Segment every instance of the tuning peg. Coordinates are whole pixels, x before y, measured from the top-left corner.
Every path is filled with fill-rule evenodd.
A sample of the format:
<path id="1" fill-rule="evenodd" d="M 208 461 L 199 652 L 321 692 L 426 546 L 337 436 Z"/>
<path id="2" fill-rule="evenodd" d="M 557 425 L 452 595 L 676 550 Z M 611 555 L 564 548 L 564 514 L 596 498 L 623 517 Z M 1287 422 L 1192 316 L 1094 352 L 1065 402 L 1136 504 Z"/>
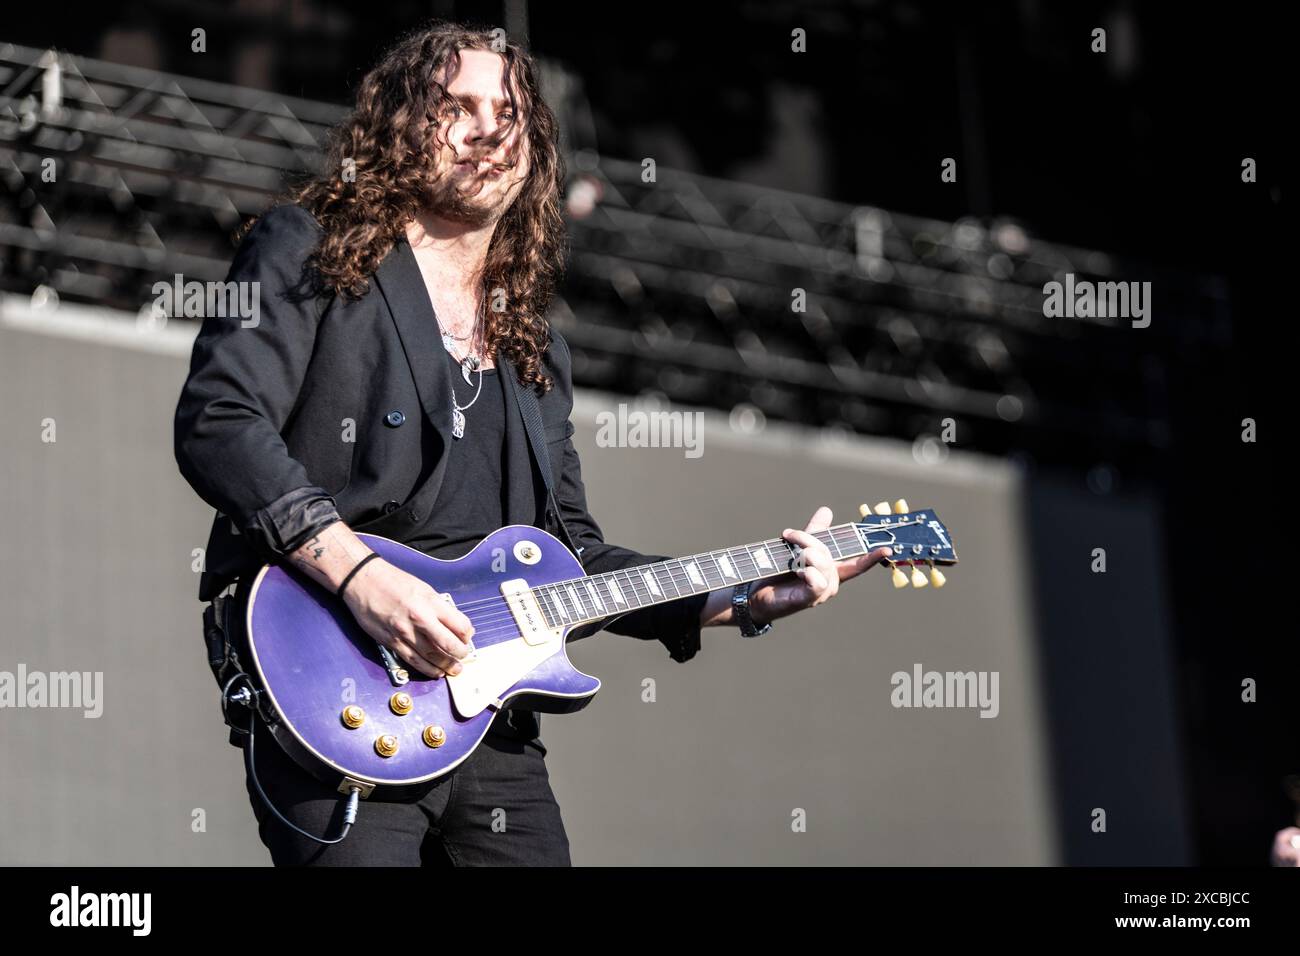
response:
<path id="1" fill-rule="evenodd" d="M 905 514 L 909 512 L 907 500 L 899 498 L 893 505 L 893 510 L 895 514 Z"/>
<path id="2" fill-rule="evenodd" d="M 872 515 L 871 507 L 867 504 L 864 503 L 859 506 L 859 511 L 860 517 L 865 518 Z"/>
<path id="3" fill-rule="evenodd" d="M 907 577 L 902 570 L 900 566 L 894 564 L 892 575 L 892 581 L 895 588 L 899 589 L 907 587 L 909 582 Z"/>
<path id="4" fill-rule="evenodd" d="M 911 583 L 914 588 L 921 588 L 927 586 L 929 582 L 925 575 L 919 567 L 913 566 L 911 578 Z"/>
<path id="5" fill-rule="evenodd" d="M 874 506 L 874 508 L 876 515 L 887 515 L 891 514 L 891 509 L 889 503 L 886 501 L 881 501 Z"/>
<path id="6" fill-rule="evenodd" d="M 932 565 L 930 571 L 930 578 L 935 588 L 942 588 L 946 582 L 946 577 L 937 567 Z"/>

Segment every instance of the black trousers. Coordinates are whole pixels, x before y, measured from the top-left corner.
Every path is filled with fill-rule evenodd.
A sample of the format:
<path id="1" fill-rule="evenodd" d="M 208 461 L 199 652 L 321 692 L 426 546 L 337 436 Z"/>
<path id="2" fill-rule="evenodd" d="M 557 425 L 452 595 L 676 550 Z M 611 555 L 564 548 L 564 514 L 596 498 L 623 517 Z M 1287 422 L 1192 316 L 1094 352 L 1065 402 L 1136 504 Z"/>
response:
<path id="1" fill-rule="evenodd" d="M 344 841 L 326 847 L 292 831 L 270 813 L 246 776 L 246 788 L 259 824 L 259 834 L 277 866 L 571 866 L 568 840 L 544 761 L 544 749 L 490 731 L 476 750 L 455 771 L 433 782 L 417 800 L 391 801 L 374 798 L 360 801 L 357 820 Z M 262 787 L 281 814 L 303 830 L 326 839 L 340 833 L 345 798 L 297 765 L 278 745 L 259 719 L 254 748 L 255 770 Z"/>

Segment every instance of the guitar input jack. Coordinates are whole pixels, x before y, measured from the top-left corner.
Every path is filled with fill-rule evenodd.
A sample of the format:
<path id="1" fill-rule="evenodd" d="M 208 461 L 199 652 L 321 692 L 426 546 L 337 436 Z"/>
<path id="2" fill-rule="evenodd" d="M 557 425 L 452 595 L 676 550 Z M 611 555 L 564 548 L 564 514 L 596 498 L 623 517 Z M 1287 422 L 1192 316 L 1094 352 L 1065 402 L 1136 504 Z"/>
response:
<path id="1" fill-rule="evenodd" d="M 240 672 L 232 677 L 223 688 L 221 701 L 223 713 L 228 717 L 229 703 L 236 703 L 248 709 L 250 716 L 248 729 L 239 731 L 247 736 L 244 752 L 246 770 L 257 794 L 264 804 L 279 821 L 295 832 L 317 843 L 324 845 L 335 845 L 345 839 L 357 818 L 362 789 L 359 785 L 351 786 L 347 795 L 341 831 L 337 837 L 330 839 L 318 837 L 306 831 L 289 821 L 273 804 L 262 787 L 256 773 L 254 755 L 255 732 L 260 694 L 253 686 L 247 674 Z M 245 685 L 232 693 L 231 688 L 242 679 Z"/>

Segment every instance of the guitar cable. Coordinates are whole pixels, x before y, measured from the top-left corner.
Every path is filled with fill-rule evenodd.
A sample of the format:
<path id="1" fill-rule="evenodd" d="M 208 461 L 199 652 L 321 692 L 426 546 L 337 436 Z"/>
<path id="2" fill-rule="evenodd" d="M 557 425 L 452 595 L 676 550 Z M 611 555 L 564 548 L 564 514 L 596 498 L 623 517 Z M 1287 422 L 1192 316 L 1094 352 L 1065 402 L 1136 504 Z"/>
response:
<path id="1" fill-rule="evenodd" d="M 247 743 L 245 749 L 245 766 L 250 779 L 260 799 L 281 823 L 301 835 L 319 844 L 328 845 L 338 844 L 345 839 L 357 817 L 361 788 L 357 786 L 352 786 L 346 799 L 342 830 L 336 838 L 328 839 L 315 836 L 294 824 L 278 811 L 262 787 L 256 773 L 254 758 L 254 747 L 256 724 L 258 715 L 257 700 L 261 695 L 252 686 L 247 674 L 240 672 L 229 679 L 222 691 L 222 711 L 228 717 L 229 702 L 234 701 L 248 708 L 250 714 L 249 729 L 241 732 L 247 735 Z M 231 695 L 231 687 L 242 678 L 248 685 Z"/>

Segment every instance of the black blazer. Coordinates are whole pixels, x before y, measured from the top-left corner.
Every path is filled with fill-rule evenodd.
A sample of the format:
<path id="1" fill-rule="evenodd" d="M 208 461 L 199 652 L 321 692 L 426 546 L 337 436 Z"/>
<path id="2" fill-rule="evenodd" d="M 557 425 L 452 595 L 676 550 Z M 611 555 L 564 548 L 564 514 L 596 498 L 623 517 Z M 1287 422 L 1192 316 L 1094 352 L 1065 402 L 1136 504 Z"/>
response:
<path id="1" fill-rule="evenodd" d="M 352 528 L 401 541 L 435 509 L 451 436 L 449 371 L 429 296 L 409 243 L 400 240 L 382 261 L 364 297 L 352 300 L 314 293 L 304 264 L 323 232 L 313 216 L 299 205 L 275 206 L 261 217 L 237 250 L 226 281 L 260 283 L 258 319 L 209 315 L 203 320 L 174 417 L 174 451 L 182 476 L 217 513 L 210 534 L 198 597 L 210 601 L 231 582 L 286 557 L 323 527 L 341 518 Z M 571 356 L 563 337 L 553 330 L 543 364 L 556 385 L 538 399 L 558 506 L 586 571 L 596 573 L 667 559 L 606 543 L 587 508 L 579 458 L 573 446 Z M 564 540 L 527 438 L 514 390 L 506 386 L 505 485 L 508 524 L 532 524 Z M 664 643 L 674 660 L 685 661 L 699 651 L 699 614 L 707 595 L 699 595 L 584 626 L 570 637 L 584 637 L 600 629 Z M 499 354 L 500 384 L 514 367 Z"/>

